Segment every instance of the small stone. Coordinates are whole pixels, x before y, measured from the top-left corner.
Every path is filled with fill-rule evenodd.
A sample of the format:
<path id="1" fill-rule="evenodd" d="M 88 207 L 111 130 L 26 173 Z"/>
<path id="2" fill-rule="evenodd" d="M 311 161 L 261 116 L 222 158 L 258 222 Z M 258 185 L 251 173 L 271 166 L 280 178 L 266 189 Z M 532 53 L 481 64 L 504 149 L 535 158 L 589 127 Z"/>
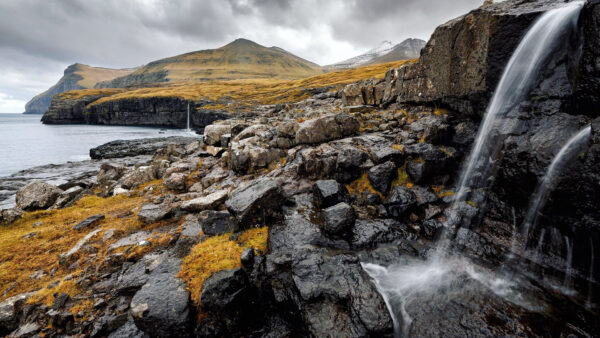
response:
<path id="1" fill-rule="evenodd" d="M 141 209 L 138 213 L 138 219 L 142 222 L 146 224 L 151 224 L 159 221 L 167 217 L 170 213 L 170 209 L 166 205 L 160 204 L 144 204 Z"/>
<path id="2" fill-rule="evenodd" d="M 252 269 L 254 262 L 255 255 L 254 253 L 254 249 L 252 248 L 246 248 L 242 253 L 242 254 L 240 258 L 242 266 L 247 269 Z"/>
<path id="3" fill-rule="evenodd" d="M 315 182 L 313 186 L 313 190 L 315 205 L 320 208 L 326 208 L 334 205 L 341 202 L 347 202 L 349 198 L 349 195 L 346 187 L 334 180 L 320 180 Z"/>
<path id="4" fill-rule="evenodd" d="M 190 200 L 185 202 L 181 205 L 181 209 L 190 212 L 196 212 L 210 209 L 214 209 L 224 202 L 228 195 L 228 190 L 221 190 L 206 196 Z"/>
<path id="5" fill-rule="evenodd" d="M 106 218 L 104 217 L 106 216 L 102 214 L 98 214 L 98 215 L 91 216 L 82 221 L 81 222 L 74 226 L 74 230 L 80 230 L 91 226 Z"/>

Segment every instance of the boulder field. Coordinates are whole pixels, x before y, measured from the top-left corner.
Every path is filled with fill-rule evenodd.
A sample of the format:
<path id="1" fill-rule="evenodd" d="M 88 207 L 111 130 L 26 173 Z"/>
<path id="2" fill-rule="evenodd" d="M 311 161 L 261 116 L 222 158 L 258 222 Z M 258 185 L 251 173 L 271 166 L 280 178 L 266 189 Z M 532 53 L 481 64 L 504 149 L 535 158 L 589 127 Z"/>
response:
<path id="1" fill-rule="evenodd" d="M 486 106 L 510 56 L 531 23 L 545 11 L 561 4 L 555 1 L 508 1 L 484 6 L 437 28 L 417 63 L 388 71 L 385 79 L 372 79 L 350 84 L 334 95 L 317 95 L 288 105 L 258 106 L 254 111 L 212 121 L 193 142 L 177 140 L 156 150 L 149 162 L 133 166 L 104 163 L 86 189 L 71 191 L 34 181 L 18 191 L 16 208 L 2 211 L 0 220 L 7 232 L 22 222 L 60 212 L 89 198 L 119 198 L 139 204 L 112 216 L 111 210 L 74 218 L 68 226 L 82 238 L 64 252 L 57 252 L 54 264 L 27 277 L 48 279 L 43 289 L 6 287 L 0 303 L 0 333 L 17 337 L 40 335 L 78 335 L 98 337 L 279 336 L 392 337 L 398 319 L 408 336 L 543 336 L 595 336 L 600 329 L 597 319 L 599 269 L 593 244 L 600 235 L 600 178 L 600 125 L 598 103 L 598 54 L 600 3 L 588 0 L 579 19 L 579 33 L 565 40 L 566 46 L 555 53 L 524 102 L 511 111 L 500 131 L 497 175 L 483 199 L 461 202 L 459 212 L 474 215 L 471 223 L 454 232 L 445 230 L 454 203 L 454 191 L 464 159 L 468 156 Z M 476 278 L 465 278 L 440 294 L 425 296 L 404 306 L 411 322 L 391 316 L 389 299 L 384 298 L 362 264 L 388 265 L 409 261 L 423 261 L 435 251 L 439 237 L 449 238 L 449 248 L 489 270 L 502 271 L 512 250 L 513 228 L 525 218 L 530 197 L 552 159 L 570 136 L 586 125 L 591 125 L 591 138 L 566 166 L 541 217 L 548 230 L 574 247 L 569 265 L 563 252 L 554 252 L 546 242 L 537 260 L 522 256 L 530 274 L 514 274 L 514 280 L 529 280 L 518 303 Z M 563 280 L 568 275 L 575 293 L 562 292 L 550 281 Z M 40 293 L 54 295 L 50 304 L 37 302 Z M 55 279 L 45 276 L 65 270 L 70 274 Z M 115 228 L 118 220 L 128 220 L 128 228 Z M 228 254 L 216 263 L 201 259 Z M 133 156 L 117 147 L 114 156 Z M 90 264 L 107 251 L 100 265 Z M 534 307 L 529 298 L 541 300 Z M 35 230 L 29 239 L 35 245 Z M 51 208 L 57 211 L 32 211 Z"/>

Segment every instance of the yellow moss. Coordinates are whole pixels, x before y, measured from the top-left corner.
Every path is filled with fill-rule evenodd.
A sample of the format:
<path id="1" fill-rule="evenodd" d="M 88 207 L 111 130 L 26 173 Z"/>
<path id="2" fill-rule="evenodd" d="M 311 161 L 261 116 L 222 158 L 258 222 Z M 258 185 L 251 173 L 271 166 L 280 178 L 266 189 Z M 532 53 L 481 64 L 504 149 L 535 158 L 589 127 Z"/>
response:
<path id="1" fill-rule="evenodd" d="M 477 203 L 471 200 L 469 200 L 465 202 L 467 203 L 467 204 L 474 207 L 477 207 Z"/>
<path id="2" fill-rule="evenodd" d="M 447 115 L 448 113 L 449 112 L 445 109 L 435 109 L 433 112 L 433 114 L 438 116 Z"/>
<path id="3" fill-rule="evenodd" d="M 349 193 L 353 195 L 359 196 L 366 192 L 379 195 L 383 200 L 384 195 L 380 192 L 373 188 L 368 178 L 368 174 L 366 171 L 362 176 L 349 184 L 346 187 Z"/>
<path id="4" fill-rule="evenodd" d="M 40 303 L 48 306 L 52 305 L 55 299 L 54 294 L 65 293 L 72 297 L 82 292 L 81 288 L 77 286 L 74 279 L 71 279 L 66 281 L 61 281 L 56 287 L 52 288 L 44 288 L 36 292 L 33 296 L 28 299 L 27 303 L 33 304 Z"/>
<path id="5" fill-rule="evenodd" d="M 395 144 L 391 146 L 393 147 L 392 148 L 396 150 L 403 151 L 404 151 L 404 147 L 402 145 Z"/>
<path id="6" fill-rule="evenodd" d="M 23 218 L 9 225 L 0 228 L 0 293 L 4 293 L 0 301 L 16 294 L 43 289 L 53 281 L 61 280 L 69 273 L 68 269 L 58 264 L 58 255 L 68 251 L 90 231 L 73 231 L 74 225 L 90 216 L 98 214 L 104 214 L 106 218 L 96 226 L 105 230 L 111 228 L 120 234 L 127 235 L 143 227 L 132 210 L 139 208 L 143 202 L 143 198 L 137 196 L 131 197 L 123 195 L 107 198 L 90 195 L 83 198 L 70 207 L 59 210 L 53 210 L 30 212 L 25 213 Z M 95 260 L 84 260 L 87 256 L 82 257 L 79 261 L 79 266 L 82 270 L 87 266 L 94 266 L 103 260 L 107 252 L 107 247 L 112 241 L 100 245 Z M 28 278 L 31 274 L 40 270 L 46 273 L 41 279 Z M 24 236 L 33 232 L 37 233 L 34 238 L 24 238 Z M 157 223 L 143 228 L 149 229 L 165 224 Z M 53 268 L 55 271 L 52 277 L 48 275 Z M 35 226 L 32 225 L 41 221 L 41 225 Z M 89 243 L 95 245 L 99 243 Z"/>
<path id="7" fill-rule="evenodd" d="M 183 259 L 182 267 L 178 275 L 178 277 L 185 281 L 195 304 L 199 305 L 203 282 L 213 274 L 220 271 L 237 268 L 241 266 L 240 257 L 243 251 L 250 246 L 266 254 L 267 249 L 268 227 L 263 227 L 245 231 L 239 236 L 237 241 L 233 241 L 229 240 L 230 234 L 226 234 L 212 237 L 194 246 L 191 250 L 189 255 Z"/>
<path id="8" fill-rule="evenodd" d="M 399 186 L 406 186 L 411 183 L 409 181 L 408 175 L 406 171 L 406 167 L 405 165 L 397 169 L 397 175 L 396 179 L 392 182 L 392 187 Z M 412 188 L 412 187 L 413 186 L 409 187 Z"/>
<path id="9" fill-rule="evenodd" d="M 73 315 L 76 321 L 80 321 L 81 322 L 86 321 L 88 320 L 93 309 L 93 301 L 90 299 L 86 299 L 81 301 L 80 301 L 71 307 L 69 310 Z M 81 312 L 85 315 L 83 317 L 79 317 L 77 316 L 79 312 Z"/>

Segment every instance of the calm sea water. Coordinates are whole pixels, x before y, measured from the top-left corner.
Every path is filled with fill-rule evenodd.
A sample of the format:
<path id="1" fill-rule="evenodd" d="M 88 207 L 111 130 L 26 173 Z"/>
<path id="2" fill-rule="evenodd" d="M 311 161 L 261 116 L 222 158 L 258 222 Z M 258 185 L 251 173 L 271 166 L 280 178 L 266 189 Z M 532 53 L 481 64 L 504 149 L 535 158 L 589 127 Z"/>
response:
<path id="1" fill-rule="evenodd" d="M 81 125 L 43 125 L 40 121 L 41 115 L 5 114 L 0 113 L 0 177 L 6 176 L 18 171 L 35 166 L 47 164 L 58 164 L 70 161 L 79 161 L 89 159 L 89 149 L 110 141 L 117 140 L 184 135 L 186 131 L 174 129 L 163 130 L 165 129 L 142 127 L 101 126 Z"/>

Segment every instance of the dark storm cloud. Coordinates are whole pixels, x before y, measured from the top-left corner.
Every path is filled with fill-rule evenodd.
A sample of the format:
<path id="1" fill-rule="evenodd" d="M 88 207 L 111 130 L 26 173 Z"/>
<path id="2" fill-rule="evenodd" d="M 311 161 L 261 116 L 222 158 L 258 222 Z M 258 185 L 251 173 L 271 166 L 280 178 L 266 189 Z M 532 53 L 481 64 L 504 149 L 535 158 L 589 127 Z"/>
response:
<path id="1" fill-rule="evenodd" d="M 95 0 L 0 0 L 0 113 L 3 101 L 8 102 L 26 101 L 32 96 L 46 89 L 59 79 L 65 66 L 75 62 L 108 67 L 133 67 L 161 58 L 195 50 L 219 47 L 238 37 L 245 37 L 268 46 L 276 45 L 300 56 L 320 64 L 328 64 L 356 55 L 386 39 L 397 42 L 409 37 L 427 38 L 436 26 L 481 4 L 482 0 L 308 0 Z"/>

